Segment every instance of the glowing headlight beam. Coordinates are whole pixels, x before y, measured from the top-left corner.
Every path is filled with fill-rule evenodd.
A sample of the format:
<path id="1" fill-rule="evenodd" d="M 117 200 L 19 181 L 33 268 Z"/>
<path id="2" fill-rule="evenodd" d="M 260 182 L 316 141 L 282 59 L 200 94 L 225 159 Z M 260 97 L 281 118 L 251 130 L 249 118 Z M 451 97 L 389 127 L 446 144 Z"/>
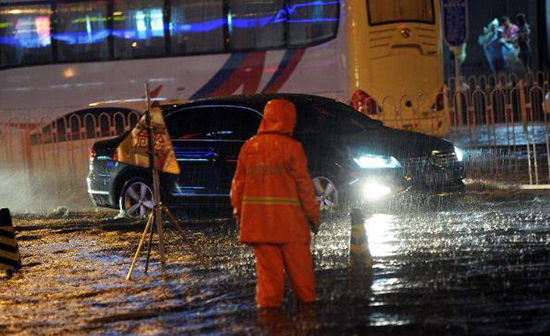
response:
<path id="1" fill-rule="evenodd" d="M 392 156 L 388 156 L 371 154 L 366 154 L 359 157 L 353 159 L 361 168 L 398 168 L 402 167 L 400 162 Z"/>
<path id="2" fill-rule="evenodd" d="M 375 181 L 370 181 L 366 183 L 362 186 L 363 191 L 363 195 L 366 201 L 375 201 L 382 198 L 387 195 L 391 193 L 391 188 L 385 185 Z"/>
<path id="3" fill-rule="evenodd" d="M 456 156 L 458 161 L 462 161 L 464 157 L 464 152 L 459 148 L 455 146 L 454 147 L 455 154 Z"/>

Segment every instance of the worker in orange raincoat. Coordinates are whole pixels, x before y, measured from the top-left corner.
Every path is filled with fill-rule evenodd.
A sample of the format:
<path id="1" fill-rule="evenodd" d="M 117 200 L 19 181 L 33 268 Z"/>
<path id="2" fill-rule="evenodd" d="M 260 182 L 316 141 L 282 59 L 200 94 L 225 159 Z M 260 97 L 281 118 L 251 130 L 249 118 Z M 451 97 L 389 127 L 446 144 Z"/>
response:
<path id="1" fill-rule="evenodd" d="M 239 155 L 237 167 L 231 190 L 231 201 L 234 208 L 234 214 L 240 221 L 240 243 L 249 244 L 254 248 L 257 276 L 256 301 L 259 308 L 281 306 L 284 294 L 284 273 L 286 270 L 295 297 L 299 302 L 308 303 L 315 301 L 315 285 L 313 265 L 310 247 L 310 230 L 317 232 L 319 225 L 319 206 L 315 196 L 312 182 L 307 167 L 307 161 L 302 145 L 292 137 L 296 121 L 296 109 L 292 103 L 284 99 L 273 99 L 267 103 L 264 109 L 264 116 L 257 134 L 244 144 Z"/>

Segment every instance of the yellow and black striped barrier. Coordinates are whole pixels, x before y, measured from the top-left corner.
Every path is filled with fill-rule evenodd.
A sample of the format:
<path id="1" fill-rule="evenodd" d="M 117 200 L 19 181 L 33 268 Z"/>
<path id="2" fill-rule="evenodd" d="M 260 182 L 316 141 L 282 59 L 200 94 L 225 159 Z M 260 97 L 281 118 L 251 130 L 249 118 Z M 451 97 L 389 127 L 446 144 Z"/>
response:
<path id="1" fill-rule="evenodd" d="M 21 265 L 21 261 L 17 243 L 9 209 L 3 207 L 0 211 L 0 271 L 9 272 L 18 269 Z"/>
<path id="2" fill-rule="evenodd" d="M 369 250 L 368 243 L 368 239 L 364 224 L 365 217 L 360 210 L 355 208 L 350 212 L 351 222 L 350 244 L 349 257 L 349 263 L 352 268 L 368 268 L 372 267 L 373 263 L 372 257 Z"/>

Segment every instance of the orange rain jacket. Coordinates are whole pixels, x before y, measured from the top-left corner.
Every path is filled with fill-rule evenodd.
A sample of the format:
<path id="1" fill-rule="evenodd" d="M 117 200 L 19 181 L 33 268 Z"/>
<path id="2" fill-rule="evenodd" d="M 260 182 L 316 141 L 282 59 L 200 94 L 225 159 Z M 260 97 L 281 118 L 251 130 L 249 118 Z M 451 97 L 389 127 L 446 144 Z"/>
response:
<path id="1" fill-rule="evenodd" d="M 302 145 L 291 137 L 296 123 L 296 110 L 292 103 L 283 99 L 275 99 L 268 102 L 264 109 L 264 116 L 257 134 L 244 144 L 239 155 L 237 166 L 231 189 L 231 200 L 235 215 L 240 217 L 240 239 L 242 243 L 267 243 L 310 242 L 310 225 L 319 226 L 319 205 L 315 197 L 313 186 L 307 167 L 307 160 Z"/>

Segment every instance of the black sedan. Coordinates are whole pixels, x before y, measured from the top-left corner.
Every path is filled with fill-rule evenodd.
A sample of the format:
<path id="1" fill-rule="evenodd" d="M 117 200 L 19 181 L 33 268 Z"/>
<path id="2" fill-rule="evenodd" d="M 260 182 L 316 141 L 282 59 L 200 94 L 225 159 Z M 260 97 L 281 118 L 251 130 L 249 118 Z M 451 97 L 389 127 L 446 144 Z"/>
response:
<path id="1" fill-rule="evenodd" d="M 303 144 L 317 195 L 322 209 L 336 208 L 345 201 L 356 200 L 376 201 L 404 192 L 418 192 L 432 194 L 455 194 L 464 191 L 463 177 L 464 172 L 460 151 L 451 143 L 440 138 L 412 132 L 392 129 L 359 113 L 349 106 L 328 98 L 309 95 L 287 94 L 271 95 L 254 95 L 207 99 L 184 104 L 162 105 L 165 119 L 181 172 L 179 176 L 161 175 L 161 189 L 163 202 L 171 206 L 192 207 L 229 207 L 229 193 L 239 151 L 244 142 L 255 134 L 261 121 L 264 106 L 271 98 L 282 97 L 293 102 L 297 108 L 297 123 L 294 136 Z M 151 177 L 148 170 L 115 161 L 115 150 L 126 134 L 95 143 L 91 151 L 88 190 L 92 200 L 97 206 L 118 208 L 131 217 L 143 217 L 152 206 Z"/>

